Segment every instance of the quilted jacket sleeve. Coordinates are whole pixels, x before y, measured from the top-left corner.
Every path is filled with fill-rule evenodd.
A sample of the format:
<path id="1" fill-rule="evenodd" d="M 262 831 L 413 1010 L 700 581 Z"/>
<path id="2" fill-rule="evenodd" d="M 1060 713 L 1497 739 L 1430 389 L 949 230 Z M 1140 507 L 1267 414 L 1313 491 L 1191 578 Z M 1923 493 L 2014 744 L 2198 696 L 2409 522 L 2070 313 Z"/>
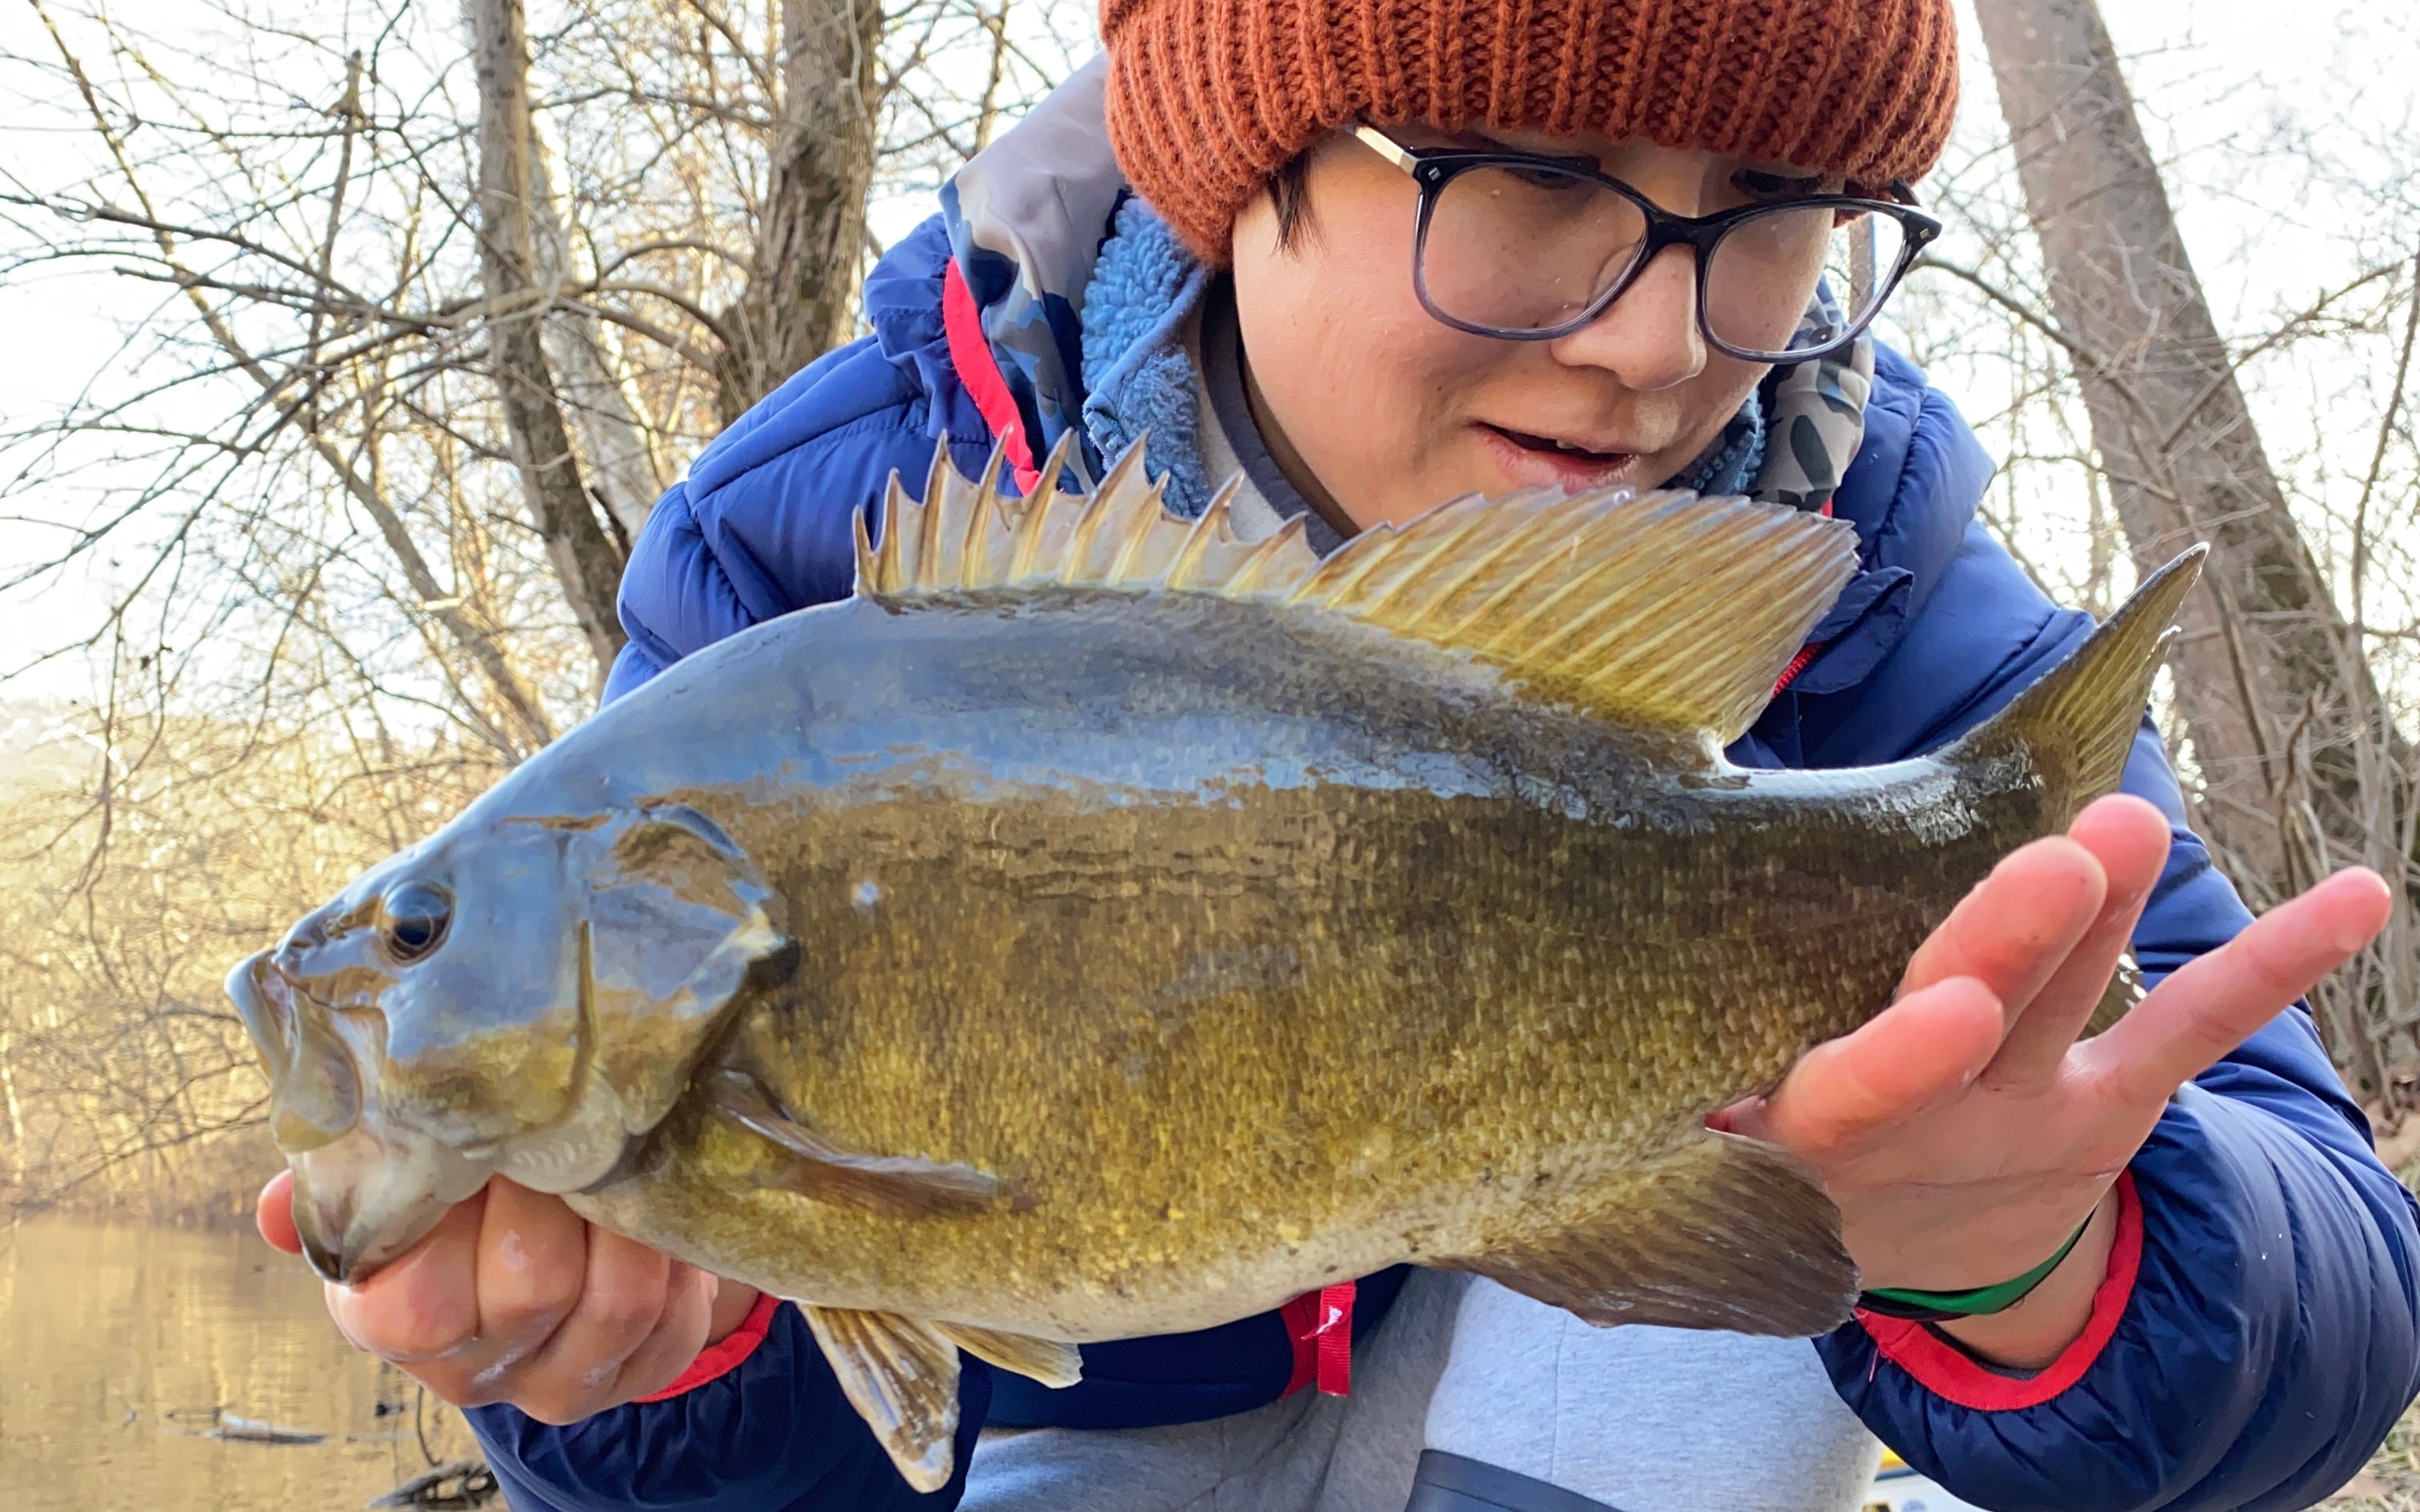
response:
<path id="1" fill-rule="evenodd" d="M 2366 1123 L 2336 1076 L 2305 1011 L 2282 1015 L 2175 1098 L 2121 1183 L 2120 1238 L 2085 1336 L 2050 1368 L 2024 1375 L 1985 1368 L 1932 1329 L 1869 1319 L 1817 1342 L 1838 1390 L 1880 1437 L 1957 1495 L 2008 1512 L 2302 1508 L 2355 1474 L 2420 1386 L 2420 1238 L 2412 1198 L 2375 1157 Z M 1905 731 L 1907 750 L 1930 748 L 1979 722 L 2070 651 L 2091 628 L 2086 616 L 2056 612 L 1978 528 L 1931 600 L 1922 624 L 1866 693 L 1933 714 L 1930 728 Z M 2123 783 L 2170 816 L 2175 846 L 2133 943 L 2152 980 L 2240 932 L 2250 916 L 2189 828 L 2177 782 L 2147 720 Z M 1997 669 L 1984 682 L 1947 675 L 1958 666 Z"/>
<path id="2" fill-rule="evenodd" d="M 793 385 L 831 363 L 830 385 L 859 401 L 841 410 L 819 388 L 806 388 L 791 408 L 752 424 L 746 416 L 703 453 L 688 479 L 666 492 L 635 542 L 619 592 L 618 611 L 629 643 L 608 677 L 607 699 L 620 696 L 681 657 L 767 619 L 848 595 L 854 572 L 853 517 L 864 510 L 878 535 L 880 501 L 893 473 L 919 491 L 934 458 L 934 424 L 922 394 L 904 387 L 870 340 L 823 358 Z M 949 441 L 953 461 L 970 476 L 982 473 L 989 440 L 979 429 L 966 440 Z M 869 384 L 892 385 L 887 406 L 862 403 Z M 775 408 L 789 391 L 786 386 L 764 402 Z"/>

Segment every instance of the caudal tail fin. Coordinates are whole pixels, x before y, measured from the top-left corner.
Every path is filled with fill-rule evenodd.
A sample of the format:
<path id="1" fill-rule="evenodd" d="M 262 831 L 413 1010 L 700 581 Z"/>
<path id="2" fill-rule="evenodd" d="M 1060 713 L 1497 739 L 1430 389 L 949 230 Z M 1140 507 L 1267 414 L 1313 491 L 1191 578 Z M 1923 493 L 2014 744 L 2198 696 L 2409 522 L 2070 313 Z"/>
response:
<path id="1" fill-rule="evenodd" d="M 2014 702 L 1958 743 L 1951 760 L 1968 764 L 2022 750 L 2070 812 L 2117 790 L 2180 603 L 2197 579 L 2208 548 L 2197 545 L 2155 573 L 2069 657 L 2027 688 Z"/>

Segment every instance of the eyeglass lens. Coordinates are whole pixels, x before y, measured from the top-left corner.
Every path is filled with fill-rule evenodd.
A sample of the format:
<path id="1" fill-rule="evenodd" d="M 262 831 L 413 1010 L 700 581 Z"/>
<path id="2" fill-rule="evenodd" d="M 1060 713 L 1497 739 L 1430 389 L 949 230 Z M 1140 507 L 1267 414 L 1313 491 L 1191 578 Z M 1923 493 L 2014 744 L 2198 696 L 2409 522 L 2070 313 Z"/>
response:
<path id="1" fill-rule="evenodd" d="M 1422 284 L 1437 311 L 1466 324 L 1511 332 L 1555 330 L 1580 316 L 1602 294 L 1630 275 L 1649 232 L 1645 214 L 1634 201 L 1594 180 L 1541 164 L 1467 169 L 1450 180 L 1435 199 L 1422 250 Z M 1833 207 L 1779 205 L 1734 224 L 1720 239 L 1702 270 L 1707 333 L 1739 352 L 1777 355 L 1829 345 L 1880 304 L 1905 247 L 1906 230 L 1894 217 L 1868 214 L 1842 223 Z M 1827 282 L 1835 307 L 1829 320 L 1808 318 L 1807 297 L 1819 276 Z"/>

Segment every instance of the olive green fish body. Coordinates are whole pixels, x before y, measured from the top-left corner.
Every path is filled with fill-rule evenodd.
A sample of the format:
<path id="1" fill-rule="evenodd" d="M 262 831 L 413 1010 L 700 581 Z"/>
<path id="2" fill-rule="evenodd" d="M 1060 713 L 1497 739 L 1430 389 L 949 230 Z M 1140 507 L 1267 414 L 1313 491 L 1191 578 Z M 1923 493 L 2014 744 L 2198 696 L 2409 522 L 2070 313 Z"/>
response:
<path id="1" fill-rule="evenodd" d="M 967 1163 L 1006 1180 L 1017 1203 L 947 1223 L 830 1210 L 771 1186 L 781 1152 L 694 1108 L 664 1128 L 639 1175 L 583 1198 L 617 1224 L 778 1293 L 1090 1340 L 1225 1321 L 1334 1275 L 1472 1252 L 1605 1205 L 1629 1168 L 1883 1005 L 1916 943 L 2012 842 L 2039 831 L 2030 784 L 1992 789 L 1929 761 L 1861 773 L 1673 775 L 1646 743 L 1508 687 L 1496 671 L 1351 624 L 1305 627 L 1259 604 L 1071 596 L 897 616 L 861 602 L 797 625 L 799 656 L 767 643 L 764 667 L 790 669 L 806 749 L 764 748 L 748 780 L 667 788 L 711 816 L 774 876 L 807 957 L 790 986 L 748 1009 L 721 1056 L 757 1073 L 795 1116 L 840 1146 Z M 762 702 L 765 686 L 701 673 L 700 702 Z"/>

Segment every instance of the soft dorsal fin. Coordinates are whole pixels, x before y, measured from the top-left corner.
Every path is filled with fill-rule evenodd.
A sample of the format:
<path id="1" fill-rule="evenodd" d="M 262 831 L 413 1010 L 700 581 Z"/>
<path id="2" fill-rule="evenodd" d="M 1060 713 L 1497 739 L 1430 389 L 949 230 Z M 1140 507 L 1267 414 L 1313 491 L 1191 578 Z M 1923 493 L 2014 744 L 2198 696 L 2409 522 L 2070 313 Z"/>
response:
<path id="1" fill-rule="evenodd" d="M 1816 515 L 1739 498 L 1706 498 L 1682 491 L 1610 489 L 1571 496 L 1542 489 L 1492 501 L 1471 498 L 1438 506 L 1398 529 L 1367 531 L 1332 554 L 1286 595 L 1291 603 L 1328 609 L 1500 664 L 1526 685 L 1622 721 L 1728 745 L 1745 731 L 1771 698 L 1776 682 L 1857 566 L 1854 528 Z"/>
<path id="2" fill-rule="evenodd" d="M 858 591 L 892 600 L 1052 585 L 1125 592 L 1190 591 L 1337 613 L 1496 664 L 1528 687 L 1624 722 L 1727 745 L 1748 728 L 1810 630 L 1856 569 L 1856 534 L 1845 522 L 1744 499 L 1613 489 L 1566 496 L 1551 489 L 1448 501 L 1404 524 L 1370 528 L 1322 562 L 1305 542 L 1299 517 L 1262 542 L 1237 538 L 1228 513 L 1232 484 L 1196 521 L 1171 516 L 1143 471 L 1139 442 L 1090 494 L 1044 488 L 1026 501 L 998 491 L 998 459 L 981 480 L 966 480 L 940 452 L 921 502 L 892 480 L 879 550 L 857 519 Z M 1060 475 L 1066 440 L 1040 470 L 1046 481 Z"/>

